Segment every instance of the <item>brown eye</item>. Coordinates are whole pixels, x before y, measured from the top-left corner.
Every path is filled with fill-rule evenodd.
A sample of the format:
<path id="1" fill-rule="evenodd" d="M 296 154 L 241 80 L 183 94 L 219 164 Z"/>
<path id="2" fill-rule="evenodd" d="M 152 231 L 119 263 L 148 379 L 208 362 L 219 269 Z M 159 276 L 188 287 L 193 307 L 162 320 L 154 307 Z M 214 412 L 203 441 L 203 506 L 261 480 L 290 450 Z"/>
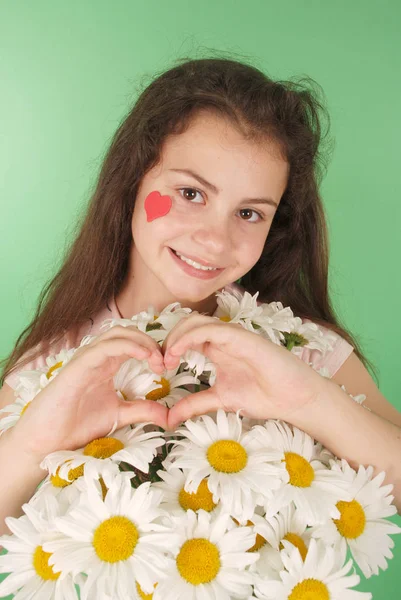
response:
<path id="1" fill-rule="evenodd" d="M 241 209 L 240 212 L 244 214 L 245 218 L 241 219 L 243 220 L 251 222 L 259 222 L 256 220 L 251 220 L 251 218 L 250 218 L 252 214 L 253 213 L 259 217 L 259 220 L 263 220 L 263 218 L 261 214 L 256 211 L 252 209 L 244 208 L 246 209 Z"/>
<path id="2" fill-rule="evenodd" d="M 195 200 L 197 194 L 201 195 L 201 192 L 194 188 L 193 188 L 185 187 L 187 188 L 182 188 L 178 191 L 183 194 L 184 199 L 190 201 Z M 200 202 L 196 202 L 194 203 L 198 203 Z"/>

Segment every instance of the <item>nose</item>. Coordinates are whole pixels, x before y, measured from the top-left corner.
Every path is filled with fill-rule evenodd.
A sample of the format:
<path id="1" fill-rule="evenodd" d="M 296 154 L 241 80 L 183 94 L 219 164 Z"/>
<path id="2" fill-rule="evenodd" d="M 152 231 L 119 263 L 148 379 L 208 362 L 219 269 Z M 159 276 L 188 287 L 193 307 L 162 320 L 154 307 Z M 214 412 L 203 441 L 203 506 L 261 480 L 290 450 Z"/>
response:
<path id="1" fill-rule="evenodd" d="M 219 218 L 215 216 L 206 220 L 202 219 L 194 231 L 192 237 L 194 243 L 198 248 L 204 259 L 216 262 L 223 261 L 224 264 L 227 264 L 233 247 L 232 232 L 229 224 L 226 218 Z"/>

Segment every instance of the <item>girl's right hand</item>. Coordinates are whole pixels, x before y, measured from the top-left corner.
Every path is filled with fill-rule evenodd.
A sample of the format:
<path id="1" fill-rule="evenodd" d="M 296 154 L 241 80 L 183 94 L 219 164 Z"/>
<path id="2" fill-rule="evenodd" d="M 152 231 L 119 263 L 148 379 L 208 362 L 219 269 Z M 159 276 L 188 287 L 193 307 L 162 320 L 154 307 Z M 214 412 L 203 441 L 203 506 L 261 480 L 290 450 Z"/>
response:
<path id="1" fill-rule="evenodd" d="M 153 401 L 140 399 L 128 402 L 120 399 L 114 388 L 113 378 L 123 363 L 129 359 L 148 360 L 149 366 L 155 372 L 161 374 L 164 369 L 163 357 L 159 345 L 149 336 L 133 327 L 114 326 L 75 352 L 72 358 L 53 380 L 35 396 L 15 426 L 9 430 L 9 436 L 36 461 L 41 461 L 47 454 L 59 450 L 73 450 L 84 446 L 94 439 L 106 436 L 117 422 L 117 429 L 129 424 L 140 422 L 151 422 L 165 429 L 167 425 L 167 408 Z"/>

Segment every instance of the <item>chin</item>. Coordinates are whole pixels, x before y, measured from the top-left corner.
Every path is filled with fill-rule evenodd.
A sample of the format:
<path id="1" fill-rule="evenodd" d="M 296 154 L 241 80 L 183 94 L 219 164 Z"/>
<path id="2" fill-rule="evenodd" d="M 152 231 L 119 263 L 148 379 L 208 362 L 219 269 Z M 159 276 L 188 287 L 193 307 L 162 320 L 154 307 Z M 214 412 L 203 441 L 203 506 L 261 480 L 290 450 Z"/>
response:
<path id="1" fill-rule="evenodd" d="M 203 285 L 203 290 L 200 285 L 198 290 L 194 287 L 192 290 L 190 286 L 186 286 L 185 289 L 178 289 L 174 287 L 170 287 L 171 294 L 175 297 L 177 302 L 180 302 L 182 307 L 186 306 L 190 303 L 198 303 L 203 301 L 215 294 L 216 291 L 220 290 L 224 286 L 207 286 Z"/>

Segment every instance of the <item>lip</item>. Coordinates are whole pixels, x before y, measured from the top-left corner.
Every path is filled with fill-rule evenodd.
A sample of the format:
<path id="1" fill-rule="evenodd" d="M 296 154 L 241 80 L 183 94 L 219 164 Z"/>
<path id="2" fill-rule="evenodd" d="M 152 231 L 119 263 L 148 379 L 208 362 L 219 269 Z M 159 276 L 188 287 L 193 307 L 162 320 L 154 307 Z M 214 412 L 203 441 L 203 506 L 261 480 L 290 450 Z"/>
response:
<path id="1" fill-rule="evenodd" d="M 222 268 L 219 268 L 212 264 L 191 255 L 186 254 L 179 252 L 179 254 L 182 254 L 187 258 L 194 261 L 203 266 L 208 267 L 218 268 L 218 269 L 222 270 Z M 175 249 L 174 252 L 177 252 Z"/>
<path id="2" fill-rule="evenodd" d="M 173 251 L 171 248 L 168 248 L 169 253 L 178 266 L 186 273 L 190 275 L 199 279 L 212 279 L 216 277 L 225 269 L 219 268 L 215 270 L 211 271 L 199 270 L 180 259 Z M 202 265 L 202 262 L 198 263 Z M 208 266 L 207 264 L 203 266 Z"/>

